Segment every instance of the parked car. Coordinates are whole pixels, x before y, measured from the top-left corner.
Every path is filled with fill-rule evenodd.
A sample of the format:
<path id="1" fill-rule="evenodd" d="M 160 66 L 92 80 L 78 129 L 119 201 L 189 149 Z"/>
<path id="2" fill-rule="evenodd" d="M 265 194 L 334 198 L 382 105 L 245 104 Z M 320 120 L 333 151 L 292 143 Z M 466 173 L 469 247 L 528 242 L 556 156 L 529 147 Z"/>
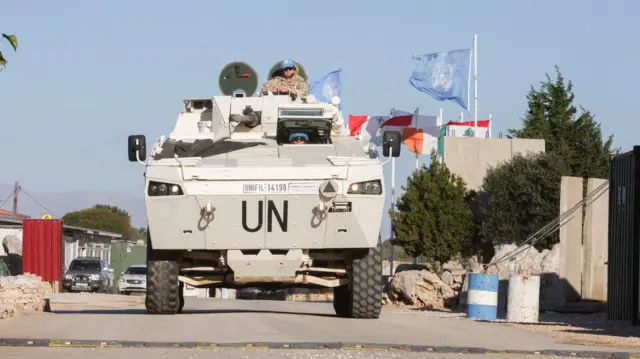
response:
<path id="1" fill-rule="evenodd" d="M 107 262 L 100 258 L 88 257 L 78 257 L 71 262 L 64 276 L 63 283 L 64 290 L 72 292 L 73 291 L 112 292 L 114 283 L 113 269 L 109 267 Z"/>
<path id="2" fill-rule="evenodd" d="M 125 272 L 121 273 L 120 279 L 118 283 L 118 291 L 125 295 L 129 295 L 133 292 L 146 292 L 147 266 L 142 264 L 140 265 L 133 265 L 129 266 Z"/>

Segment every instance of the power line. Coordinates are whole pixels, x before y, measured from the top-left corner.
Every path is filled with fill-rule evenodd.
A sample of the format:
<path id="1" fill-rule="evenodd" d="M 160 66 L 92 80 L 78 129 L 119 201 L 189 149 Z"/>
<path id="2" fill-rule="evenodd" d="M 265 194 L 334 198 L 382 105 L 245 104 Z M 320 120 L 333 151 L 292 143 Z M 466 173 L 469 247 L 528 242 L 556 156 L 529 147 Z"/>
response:
<path id="1" fill-rule="evenodd" d="M 20 190 L 20 191 L 24 193 L 26 195 L 38 205 L 49 213 L 53 214 L 55 213 L 43 205 L 33 196 L 26 191 L 25 191 L 23 187 L 21 185 Z"/>
<path id="2" fill-rule="evenodd" d="M 2 207 L 14 194 L 14 193 L 12 190 L 11 192 L 4 200 L 0 202 L 0 208 L 2 208 Z"/>

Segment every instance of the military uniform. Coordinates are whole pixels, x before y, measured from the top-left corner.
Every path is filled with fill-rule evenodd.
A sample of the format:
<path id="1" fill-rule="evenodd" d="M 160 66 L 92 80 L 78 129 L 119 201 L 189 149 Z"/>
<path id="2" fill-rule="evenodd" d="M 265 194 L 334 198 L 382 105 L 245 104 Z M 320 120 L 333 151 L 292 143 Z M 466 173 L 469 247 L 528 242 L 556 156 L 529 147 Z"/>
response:
<path id="1" fill-rule="evenodd" d="M 308 96 L 309 92 L 309 87 L 305 80 L 299 75 L 295 74 L 291 78 L 287 79 L 283 77 L 278 76 L 274 77 L 263 85 L 261 91 L 263 93 L 270 91 L 274 87 L 286 87 L 296 89 L 298 97 L 304 97 Z"/>

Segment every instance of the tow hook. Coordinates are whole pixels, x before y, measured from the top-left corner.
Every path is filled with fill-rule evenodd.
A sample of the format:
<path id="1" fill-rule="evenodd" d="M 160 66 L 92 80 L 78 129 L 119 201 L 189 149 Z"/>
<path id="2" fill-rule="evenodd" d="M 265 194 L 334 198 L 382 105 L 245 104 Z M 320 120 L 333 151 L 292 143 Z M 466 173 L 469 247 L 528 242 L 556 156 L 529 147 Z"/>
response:
<path id="1" fill-rule="evenodd" d="M 211 203 L 207 203 L 205 206 L 205 207 L 202 208 L 201 213 L 205 220 L 209 222 L 213 220 L 213 216 L 216 209 L 217 208 L 213 207 Z"/>

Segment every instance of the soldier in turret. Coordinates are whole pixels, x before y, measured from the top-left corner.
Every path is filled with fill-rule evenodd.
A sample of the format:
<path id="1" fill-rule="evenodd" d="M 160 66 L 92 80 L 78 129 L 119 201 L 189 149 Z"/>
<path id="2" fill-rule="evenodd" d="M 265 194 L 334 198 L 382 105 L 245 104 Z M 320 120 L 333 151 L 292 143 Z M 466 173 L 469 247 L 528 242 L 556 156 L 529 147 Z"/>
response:
<path id="1" fill-rule="evenodd" d="M 306 81 L 296 73 L 296 69 L 293 61 L 289 60 L 282 61 L 280 66 L 283 72 L 283 77 L 275 76 L 263 85 L 261 91 L 262 93 L 266 93 L 269 91 L 275 94 L 282 92 L 283 93 L 290 93 L 297 96 L 299 98 L 306 98 L 309 93 L 309 87 Z"/>

